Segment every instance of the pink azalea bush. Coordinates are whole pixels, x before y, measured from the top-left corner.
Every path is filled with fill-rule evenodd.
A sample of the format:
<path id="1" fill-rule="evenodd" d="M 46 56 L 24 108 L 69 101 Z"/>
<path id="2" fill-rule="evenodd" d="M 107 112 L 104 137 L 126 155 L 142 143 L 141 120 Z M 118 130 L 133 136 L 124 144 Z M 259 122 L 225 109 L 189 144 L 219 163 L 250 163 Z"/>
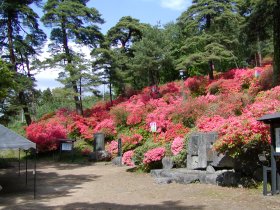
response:
<path id="1" fill-rule="evenodd" d="M 159 161 L 164 157 L 165 153 L 165 148 L 163 147 L 160 147 L 152 149 L 148 151 L 144 154 L 144 156 L 143 163 L 145 164 L 149 164 L 153 162 Z"/>
<path id="2" fill-rule="evenodd" d="M 132 91 L 126 93 L 126 97 L 120 97 L 112 102 L 99 102 L 91 108 L 84 111 L 84 116 L 79 116 L 74 111 L 65 108 L 45 115 L 38 121 L 27 127 L 26 132 L 28 137 L 41 144 L 42 150 L 52 150 L 57 147 L 54 139 L 69 136 L 92 142 L 94 133 L 101 132 L 106 133 L 106 148 L 113 156 L 117 154 L 117 142 L 110 140 L 122 137 L 124 156 L 124 161 L 128 163 L 133 154 L 135 163 L 148 165 L 158 161 L 163 157 L 165 152 L 164 147 L 170 144 L 173 155 L 177 157 L 181 155 L 182 141 L 191 129 L 207 132 L 215 131 L 219 133 L 219 138 L 214 148 L 219 152 L 228 152 L 235 155 L 239 153 L 241 148 L 256 142 L 269 144 L 269 127 L 256 120 L 263 115 L 279 111 L 280 107 L 280 86 L 271 89 L 272 66 L 267 66 L 250 69 L 233 69 L 223 73 L 215 73 L 215 79 L 210 81 L 207 76 L 201 76 L 191 77 L 185 80 L 182 86 L 182 81 L 175 81 L 157 87 L 156 92 L 152 92 L 152 87 L 147 87 L 130 97 Z M 155 133 L 150 132 L 150 122 L 156 122 L 157 129 Z M 182 95 L 183 90 L 187 97 L 184 101 Z M 259 77 L 254 76 L 256 71 L 260 73 Z M 51 127 L 54 133 L 50 133 Z"/>
<path id="3" fill-rule="evenodd" d="M 184 146 L 184 138 L 180 137 L 176 137 L 173 141 L 171 145 L 171 151 L 173 155 L 177 155 L 183 150 Z"/>
<path id="4" fill-rule="evenodd" d="M 109 118 L 107 119 L 105 119 L 99 123 L 97 125 L 94 129 L 94 133 L 102 132 L 103 133 L 108 137 L 109 136 L 114 136 L 116 134 L 116 130 L 115 123 L 113 120 L 114 119 Z"/>
<path id="5" fill-rule="evenodd" d="M 118 153 L 118 142 L 114 140 L 111 140 L 113 141 L 107 143 L 105 147 L 106 151 L 108 151 L 112 157 L 116 157 Z"/>
<path id="6" fill-rule="evenodd" d="M 132 162 L 132 158 L 134 154 L 133 150 L 132 150 L 125 152 L 123 155 L 122 159 L 122 163 L 128 166 L 135 166 L 133 160 Z"/>

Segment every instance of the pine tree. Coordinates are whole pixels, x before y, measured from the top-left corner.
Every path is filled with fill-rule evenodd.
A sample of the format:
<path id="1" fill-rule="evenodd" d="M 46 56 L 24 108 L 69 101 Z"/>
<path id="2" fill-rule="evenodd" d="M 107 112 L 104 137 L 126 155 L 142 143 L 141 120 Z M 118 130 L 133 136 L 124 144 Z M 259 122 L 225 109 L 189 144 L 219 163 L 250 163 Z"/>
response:
<path id="1" fill-rule="evenodd" d="M 29 68 L 29 60 L 28 56 L 36 54 L 36 46 L 43 43 L 46 37 L 44 33 L 39 29 L 38 20 L 38 15 L 34 12 L 30 6 L 31 4 L 35 4 L 39 5 L 40 0 L 2 0 L 0 7 L 0 28 L 3 33 L 0 36 L 2 57 L 8 59 L 11 65 L 11 69 L 14 73 L 15 78 L 17 85 L 15 89 L 17 93 L 17 100 L 19 101 L 20 105 L 24 112 L 27 125 L 31 124 L 31 118 L 28 106 L 29 101 L 28 100 L 26 89 L 29 90 L 33 86 L 31 77 L 24 71 L 25 67 Z M 25 86 L 29 83 L 29 87 Z M 24 52 L 22 51 L 24 48 Z"/>
<path id="2" fill-rule="evenodd" d="M 239 20 L 239 16 L 236 10 L 236 4 L 234 1 L 222 0 L 194 0 L 192 5 L 178 18 L 178 23 L 184 31 L 186 38 L 185 45 L 181 48 L 186 55 L 180 58 L 178 68 L 184 68 L 194 66 L 202 67 L 208 64 L 209 68 L 208 72 L 209 76 L 209 79 L 214 79 L 213 70 L 214 72 L 214 65 L 225 62 L 228 63 L 233 63 L 236 58 L 233 53 L 233 46 L 238 43 L 238 34 L 239 30 L 238 26 Z"/>
<path id="3" fill-rule="evenodd" d="M 49 45 L 54 57 L 52 61 L 53 65 L 59 65 L 63 63 L 64 70 L 70 76 L 70 82 L 74 92 L 74 100 L 77 114 L 82 114 L 82 102 L 80 92 L 78 88 L 79 84 L 79 76 L 77 76 L 80 71 L 75 63 L 75 54 L 70 46 L 70 42 L 86 45 L 90 47 L 96 47 L 99 43 L 99 42 L 103 37 L 97 24 L 105 23 L 98 11 L 94 8 L 87 7 L 86 4 L 89 0 L 48 0 L 43 9 L 44 15 L 41 19 L 45 26 L 52 28 L 50 40 L 53 42 Z"/>

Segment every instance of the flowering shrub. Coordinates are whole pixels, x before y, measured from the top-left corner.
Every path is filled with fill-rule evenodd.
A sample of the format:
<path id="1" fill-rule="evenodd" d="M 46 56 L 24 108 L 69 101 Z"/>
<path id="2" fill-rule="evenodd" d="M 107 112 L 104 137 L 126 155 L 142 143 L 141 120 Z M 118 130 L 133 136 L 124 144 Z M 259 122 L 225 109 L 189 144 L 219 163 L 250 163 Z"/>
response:
<path id="1" fill-rule="evenodd" d="M 176 137 L 172 143 L 171 146 L 171 150 L 173 154 L 173 155 L 177 155 L 183 150 L 184 146 L 184 138 L 180 137 Z"/>
<path id="2" fill-rule="evenodd" d="M 194 76 L 196 77 L 189 77 L 184 83 L 184 88 L 186 88 L 190 90 L 192 95 L 196 96 L 201 95 L 203 95 L 205 92 L 208 80 L 207 81 L 206 77 L 198 76 Z"/>
<path id="3" fill-rule="evenodd" d="M 110 114 L 111 114 L 114 121 L 115 125 L 120 126 L 126 126 L 127 117 L 129 113 L 127 111 L 123 106 L 119 105 L 115 107 L 114 107 L 111 109 Z"/>
<path id="4" fill-rule="evenodd" d="M 106 137 L 111 137 L 115 135 L 116 133 L 115 125 L 114 121 L 110 118 L 109 119 L 105 119 L 99 123 L 98 124 L 94 129 L 94 133 L 96 133 L 100 132 L 104 133 Z"/>
<path id="5" fill-rule="evenodd" d="M 122 161 L 122 163 L 128 166 L 135 166 L 133 160 L 132 162 L 132 158 L 134 154 L 135 153 L 131 150 L 126 152 L 123 154 Z"/>
<path id="6" fill-rule="evenodd" d="M 144 158 L 143 163 L 145 164 L 149 164 L 153 162 L 159 161 L 164 157 L 165 153 L 165 148 L 161 147 L 157 148 L 155 148 L 148 151 L 144 154 Z"/>
<path id="7" fill-rule="evenodd" d="M 137 134 L 132 134 L 134 135 L 130 136 L 121 135 L 122 142 L 124 145 L 127 144 L 132 145 L 136 145 L 140 143 L 142 141 L 143 137 L 139 134 L 135 133 Z"/>
<path id="8" fill-rule="evenodd" d="M 176 124 L 170 123 L 167 127 L 166 131 L 159 134 L 158 138 L 157 136 L 157 141 L 164 142 L 170 142 L 174 140 L 174 138 L 179 137 L 184 137 L 189 131 L 190 130 L 182 125 L 183 124 L 178 123 Z"/>
<path id="9" fill-rule="evenodd" d="M 118 153 L 118 142 L 114 140 L 112 141 L 107 143 L 106 146 L 106 151 L 108 151 L 112 157 L 116 157 Z"/>
<path id="10" fill-rule="evenodd" d="M 243 119 L 239 117 L 232 118 L 225 123 L 221 128 L 219 132 L 221 136 L 217 142 L 215 143 L 214 148 L 218 151 L 223 153 L 227 152 L 234 157 L 240 154 L 243 146 L 248 145 L 252 142 L 258 142 L 269 143 L 270 141 L 269 134 L 269 130 L 267 126 L 263 123 L 257 121 L 253 118 L 247 118 Z"/>
<path id="11" fill-rule="evenodd" d="M 61 125 L 57 123 L 53 122 L 49 123 L 38 122 L 40 123 L 33 123 L 26 128 L 26 132 L 27 138 L 37 144 L 37 148 L 42 152 L 50 151 L 55 150 L 57 149 L 59 145 L 58 144 L 57 139 L 65 139 L 67 135 L 66 129 Z"/>

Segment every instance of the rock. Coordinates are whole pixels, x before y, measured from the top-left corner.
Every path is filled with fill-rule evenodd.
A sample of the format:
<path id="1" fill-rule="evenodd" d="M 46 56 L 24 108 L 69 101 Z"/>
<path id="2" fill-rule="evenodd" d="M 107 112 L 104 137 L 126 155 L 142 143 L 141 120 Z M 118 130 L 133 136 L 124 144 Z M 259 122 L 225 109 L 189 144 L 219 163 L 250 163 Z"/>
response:
<path id="1" fill-rule="evenodd" d="M 111 156 L 107 151 L 103 150 L 102 151 L 98 151 L 90 153 L 89 156 L 89 160 L 92 161 L 109 161 L 111 158 Z"/>
<path id="2" fill-rule="evenodd" d="M 207 173 L 206 176 L 206 180 L 205 180 L 207 184 L 213 184 L 221 186 L 237 186 L 238 184 L 238 178 L 234 170 L 219 170 L 221 171 L 217 171 L 214 173 Z"/>
<path id="3" fill-rule="evenodd" d="M 208 167 L 207 165 L 206 172 L 209 173 L 215 173 L 215 170 L 213 166 L 209 165 Z"/>
<path id="4" fill-rule="evenodd" d="M 163 169 L 169 169 L 173 168 L 174 163 L 171 157 L 164 157 L 162 160 Z"/>
<path id="5" fill-rule="evenodd" d="M 227 155 L 221 154 L 217 154 L 217 152 L 213 152 L 213 161 L 209 164 L 212 166 L 216 168 L 234 168 L 234 166 L 235 162 L 233 158 Z"/>
<path id="6" fill-rule="evenodd" d="M 105 134 L 103 133 L 97 133 L 95 134 L 94 135 L 94 140 L 93 142 L 94 152 L 99 151 L 104 151 L 105 149 L 105 142 L 104 144 L 105 138 Z"/>
<path id="7" fill-rule="evenodd" d="M 158 184 L 168 184 L 172 183 L 172 179 L 163 177 L 164 178 L 155 178 L 155 182 Z"/>
<path id="8" fill-rule="evenodd" d="M 115 157 L 112 161 L 112 163 L 113 165 L 122 166 L 122 157 Z"/>
<path id="9" fill-rule="evenodd" d="M 196 169 L 205 169 L 209 164 L 209 163 L 213 161 L 215 155 L 212 149 L 213 144 L 216 140 L 218 136 L 219 135 L 215 132 L 204 133 L 198 132 L 199 133 L 194 133 L 190 138 L 188 146 L 187 164 L 187 168 L 191 170 Z"/>
<path id="10" fill-rule="evenodd" d="M 161 169 L 157 170 L 151 170 L 151 175 L 155 178 L 156 182 L 158 182 L 161 184 L 173 182 L 184 184 L 194 183 L 198 182 L 202 183 L 218 185 L 225 186 L 237 186 L 239 178 L 238 177 L 234 170 L 225 170 L 215 171 L 210 173 L 205 171 L 199 170 L 177 169 Z"/>

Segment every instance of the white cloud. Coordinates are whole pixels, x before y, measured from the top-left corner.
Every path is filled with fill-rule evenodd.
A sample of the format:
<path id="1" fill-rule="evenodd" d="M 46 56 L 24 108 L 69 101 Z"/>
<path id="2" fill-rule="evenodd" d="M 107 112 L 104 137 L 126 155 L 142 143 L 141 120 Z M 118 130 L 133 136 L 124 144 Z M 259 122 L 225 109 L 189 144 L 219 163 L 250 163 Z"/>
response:
<path id="1" fill-rule="evenodd" d="M 161 0 L 161 6 L 165 8 L 168 8 L 174 10 L 184 10 L 189 6 L 190 6 L 192 1 L 190 0 Z"/>
<path id="2" fill-rule="evenodd" d="M 60 67 L 57 67 L 53 68 L 49 68 L 42 70 L 43 69 L 33 72 L 35 73 L 35 77 L 37 81 L 37 88 L 43 90 L 47 89 L 48 88 L 52 89 L 58 87 L 62 87 L 63 85 L 57 81 L 55 80 L 59 77 L 59 72 L 63 71 L 64 70 Z M 84 58 L 89 60 L 92 59 L 90 54 L 91 50 L 86 46 L 78 45 L 70 41 L 69 45 L 75 52 L 83 54 Z M 51 57 L 51 53 L 49 52 L 48 51 L 48 45 L 50 44 L 50 40 L 48 40 L 44 46 L 42 48 L 42 52 L 39 56 L 38 59 L 41 61 Z"/>

